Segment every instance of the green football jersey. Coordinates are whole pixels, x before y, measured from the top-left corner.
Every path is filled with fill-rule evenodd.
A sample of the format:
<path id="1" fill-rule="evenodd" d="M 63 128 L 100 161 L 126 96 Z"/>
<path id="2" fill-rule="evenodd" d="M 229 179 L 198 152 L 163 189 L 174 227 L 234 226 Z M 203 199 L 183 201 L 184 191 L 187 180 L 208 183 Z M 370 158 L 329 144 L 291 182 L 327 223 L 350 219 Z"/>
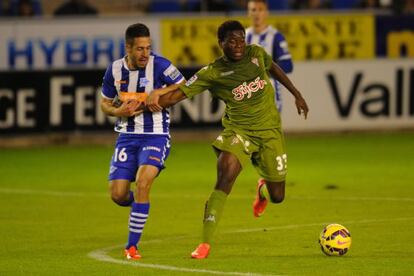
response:
<path id="1" fill-rule="evenodd" d="M 268 76 L 268 70 L 271 66 L 272 60 L 271 56 L 267 54 L 263 48 L 255 45 L 247 45 L 245 57 L 241 60 L 236 62 L 229 61 L 223 56 L 207 66 L 201 69 L 184 84 L 180 85 L 180 89 L 190 98 L 208 89 L 213 96 L 225 102 L 226 105 L 225 112 L 222 119 L 222 123 L 225 128 L 230 127 L 247 130 L 262 130 L 280 128 L 280 116 L 275 104 L 275 93 Z"/>

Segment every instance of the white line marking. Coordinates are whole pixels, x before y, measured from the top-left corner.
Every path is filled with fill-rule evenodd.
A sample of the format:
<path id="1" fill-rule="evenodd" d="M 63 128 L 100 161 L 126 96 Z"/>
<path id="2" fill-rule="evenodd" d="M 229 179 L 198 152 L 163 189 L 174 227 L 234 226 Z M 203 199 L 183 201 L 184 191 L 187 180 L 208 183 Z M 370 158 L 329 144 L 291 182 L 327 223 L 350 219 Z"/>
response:
<path id="1" fill-rule="evenodd" d="M 57 196 L 80 197 L 101 196 L 108 196 L 107 194 L 101 193 L 86 193 L 74 192 L 60 191 L 40 190 L 22 189 L 18 189 L 0 188 L 0 193 L 9 194 L 26 194 L 31 195 L 29 194 L 38 195 L 53 196 Z"/>
<path id="2" fill-rule="evenodd" d="M 107 262 L 125 265 L 135 266 L 140 267 L 151 268 L 161 270 L 174 271 L 196 273 L 194 272 L 201 273 L 220 275 L 230 275 L 251 276 L 262 276 L 266 275 L 267 276 L 272 274 L 243 273 L 237 272 L 228 272 L 211 270 L 201 269 L 194 269 L 167 265 L 151 264 L 143 263 L 139 261 L 131 261 L 116 259 L 106 255 L 107 252 L 113 249 L 121 247 L 119 245 L 113 246 L 106 248 L 93 251 L 88 254 L 88 256 L 98 261 Z"/>
<path id="3" fill-rule="evenodd" d="M 266 276 L 274 274 L 266 274 L 234 272 L 227 272 L 202 269 L 194 269 L 165 265 L 141 263 L 140 261 L 131 262 L 131 261 L 116 259 L 107 255 L 107 252 L 114 249 L 123 247 L 121 245 L 117 245 L 101 249 L 98 249 L 89 253 L 88 256 L 98 261 L 142 267 L 164 270 L 186 272 L 194 272 L 211 274 L 222 275 L 231 275 L 254 276 Z M 222 234 L 229 234 L 246 233 L 268 231 L 301 228 L 305 227 L 322 226 L 329 224 L 331 222 L 323 222 L 321 223 L 298 224 L 269 227 L 256 228 L 227 231 Z M 410 220 L 414 220 L 414 217 L 400 217 L 402 218 L 386 219 L 369 219 L 357 221 L 340 222 L 346 225 L 353 224 L 369 224 L 385 222 L 403 221 Z M 178 236 L 173 238 L 144 241 L 141 243 L 155 243 L 194 237 L 192 236 Z"/>
<path id="4" fill-rule="evenodd" d="M 248 229 L 234 230 L 226 232 L 223 233 L 225 234 L 244 233 L 259 232 L 263 232 L 264 230 L 268 231 L 300 228 L 307 227 L 320 226 L 324 226 L 335 222 L 324 222 L 322 223 L 299 224 L 298 224 L 267 227 L 255 228 Z M 401 217 L 403 218 L 383 219 L 370 219 L 358 221 L 350 221 L 340 222 L 340 224 L 348 225 L 351 224 L 368 224 L 386 222 L 401 221 L 414 220 L 414 217 Z"/>
<path id="5" fill-rule="evenodd" d="M 308 200 L 336 200 L 341 201 L 339 200 L 350 201 L 414 201 L 414 198 L 406 198 L 400 197 L 402 198 L 396 197 L 331 197 L 327 198 L 315 197 L 301 197 L 293 196 L 287 199 Z"/>
<path id="6" fill-rule="evenodd" d="M 57 196 L 80 197 L 89 197 L 93 196 L 98 197 L 108 197 L 109 199 L 109 194 L 105 193 L 90 193 L 72 192 L 60 191 L 42 190 L 20 189 L 4 188 L 0 188 L 0 193 L 7 194 L 29 194 L 49 196 Z M 289 200 L 331 200 L 356 201 L 407 201 L 409 202 L 414 201 L 414 198 L 384 197 L 325 197 L 327 198 L 319 197 L 309 197 L 287 196 L 286 199 Z M 181 198 L 198 199 L 200 198 L 207 199 L 208 195 L 194 194 L 189 195 L 181 194 L 159 194 L 154 193 L 151 197 L 160 198 Z M 232 195 L 229 197 L 237 199 L 253 198 L 253 196 L 247 195 Z"/>

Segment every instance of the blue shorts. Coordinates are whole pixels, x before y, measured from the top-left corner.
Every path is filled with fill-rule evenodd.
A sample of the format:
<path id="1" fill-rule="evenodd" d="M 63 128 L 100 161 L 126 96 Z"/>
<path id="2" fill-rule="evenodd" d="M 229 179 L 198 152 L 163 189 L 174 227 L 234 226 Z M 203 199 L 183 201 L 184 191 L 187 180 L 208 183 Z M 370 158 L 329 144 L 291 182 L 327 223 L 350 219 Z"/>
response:
<path id="1" fill-rule="evenodd" d="M 109 176 L 109 180 L 121 179 L 125 179 L 130 181 L 134 181 L 139 167 L 143 165 L 151 165 L 159 168 L 160 172 L 164 167 L 164 163 L 168 156 L 170 151 L 170 139 L 169 135 L 126 134 L 121 133 L 116 142 L 114 153 L 111 160 Z"/>

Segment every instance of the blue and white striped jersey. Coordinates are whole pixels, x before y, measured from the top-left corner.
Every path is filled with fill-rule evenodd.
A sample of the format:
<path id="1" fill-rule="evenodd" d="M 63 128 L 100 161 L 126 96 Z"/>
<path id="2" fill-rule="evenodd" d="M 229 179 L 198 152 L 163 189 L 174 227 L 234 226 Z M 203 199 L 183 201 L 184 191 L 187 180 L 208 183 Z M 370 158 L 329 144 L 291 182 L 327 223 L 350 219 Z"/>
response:
<path id="1" fill-rule="evenodd" d="M 246 40 L 247 44 L 254 44 L 262 46 L 268 54 L 272 56 L 274 62 L 278 64 L 284 71 L 286 73 L 292 72 L 293 68 L 292 58 L 290 53 L 288 49 L 288 44 L 284 37 L 278 30 L 273 27 L 269 25 L 265 30 L 258 34 L 254 33 L 253 27 L 246 28 Z M 276 100 L 278 108 L 280 112 L 282 107 L 281 102 L 281 85 L 275 80 L 271 78 L 272 83 L 276 91 Z"/>
<path id="2" fill-rule="evenodd" d="M 102 92 L 102 96 L 109 99 L 113 99 L 122 92 L 135 93 L 149 93 L 155 89 L 181 82 L 184 78 L 180 71 L 168 60 L 155 54 L 151 54 L 148 62 L 145 68 L 134 70 L 129 70 L 125 58 L 119 59 L 113 62 L 107 69 L 103 79 Z M 168 111 L 164 109 L 160 112 L 145 112 L 137 116 L 131 117 L 123 117 L 118 119 L 114 127 L 115 131 L 122 133 L 149 134 L 169 134 L 169 126 L 170 120 Z"/>

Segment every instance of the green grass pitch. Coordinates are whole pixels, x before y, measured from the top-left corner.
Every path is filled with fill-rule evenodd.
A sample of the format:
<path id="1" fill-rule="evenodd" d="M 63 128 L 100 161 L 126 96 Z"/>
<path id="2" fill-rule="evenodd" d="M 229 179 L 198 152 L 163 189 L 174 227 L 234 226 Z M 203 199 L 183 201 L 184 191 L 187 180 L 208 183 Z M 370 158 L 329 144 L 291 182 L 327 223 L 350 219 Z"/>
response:
<path id="1" fill-rule="evenodd" d="M 122 249 L 127 237 L 128 209 L 116 206 L 108 196 L 106 179 L 113 146 L 55 146 L 24 149 L 0 149 L 0 275 L 239 275 L 409 275 L 414 273 L 414 133 L 372 133 L 316 136 L 288 136 L 289 175 L 287 179 L 286 200 L 280 205 L 269 205 L 264 216 L 258 219 L 253 217 L 251 207 L 258 176 L 252 167 L 245 168 L 239 177 L 227 202 L 209 258 L 205 260 L 191 260 L 189 254 L 199 242 L 204 204 L 215 182 L 215 157 L 208 143 L 173 143 L 166 169 L 155 182 L 151 194 L 151 210 L 141 243 L 142 261 L 125 261 L 122 256 Z M 341 223 L 351 231 L 353 242 L 350 250 L 344 257 L 327 257 L 321 251 L 317 242 L 320 231 L 327 223 Z"/>

